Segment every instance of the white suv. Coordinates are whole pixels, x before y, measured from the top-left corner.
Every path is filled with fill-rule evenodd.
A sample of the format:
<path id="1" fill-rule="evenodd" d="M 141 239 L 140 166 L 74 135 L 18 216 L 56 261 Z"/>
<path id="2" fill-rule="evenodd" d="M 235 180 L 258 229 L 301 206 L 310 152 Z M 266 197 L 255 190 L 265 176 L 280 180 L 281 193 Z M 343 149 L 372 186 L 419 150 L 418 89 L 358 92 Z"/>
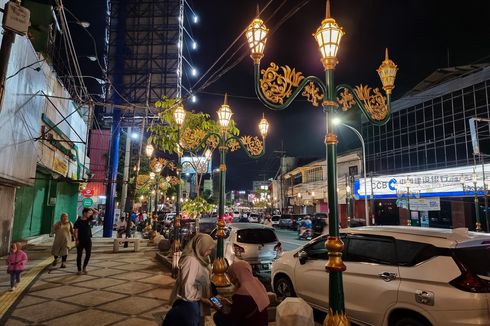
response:
<path id="1" fill-rule="evenodd" d="M 389 226 L 374 226 L 341 230 L 341 237 L 344 244 L 343 259 L 347 268 L 343 275 L 346 313 L 353 323 L 363 325 L 391 326 L 464 325 L 490 325 L 490 234 L 470 232 L 466 229 L 443 229 Z M 313 240 L 298 250 L 286 252 L 272 264 L 272 285 L 275 292 L 281 297 L 297 295 L 319 310 L 328 312 L 328 273 L 324 270 L 328 255 L 324 244 L 326 235 Z"/>

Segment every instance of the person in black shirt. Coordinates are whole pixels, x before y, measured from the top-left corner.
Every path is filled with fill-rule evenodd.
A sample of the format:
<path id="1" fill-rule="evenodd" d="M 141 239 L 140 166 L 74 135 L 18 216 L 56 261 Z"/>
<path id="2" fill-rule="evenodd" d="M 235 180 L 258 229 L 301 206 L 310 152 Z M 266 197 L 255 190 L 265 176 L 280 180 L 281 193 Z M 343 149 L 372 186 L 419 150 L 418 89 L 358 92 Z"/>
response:
<path id="1" fill-rule="evenodd" d="M 85 257 L 83 265 L 83 274 L 87 274 L 86 268 L 90 258 L 91 254 L 92 244 L 91 239 L 92 235 L 91 230 L 91 226 L 90 222 L 94 220 L 94 218 L 98 213 L 95 209 L 85 207 L 82 212 L 82 217 L 77 220 L 74 225 L 74 235 L 76 243 L 77 251 L 77 263 L 78 275 L 82 274 L 81 257 L 82 259 L 83 249 L 85 249 Z"/>

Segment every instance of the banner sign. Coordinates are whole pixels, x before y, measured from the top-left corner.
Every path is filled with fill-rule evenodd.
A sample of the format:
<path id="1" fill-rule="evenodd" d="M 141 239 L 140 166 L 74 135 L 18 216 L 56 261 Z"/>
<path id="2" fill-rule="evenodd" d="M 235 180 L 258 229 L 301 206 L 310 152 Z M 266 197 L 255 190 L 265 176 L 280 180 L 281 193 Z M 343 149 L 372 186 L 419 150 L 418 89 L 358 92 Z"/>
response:
<path id="1" fill-rule="evenodd" d="M 410 198 L 409 202 L 411 211 L 440 211 L 441 208 L 440 203 L 440 197 L 428 197 L 426 198 Z M 408 205 L 408 201 L 405 197 L 401 199 L 398 199 L 396 203 L 398 207 L 406 209 Z"/>
<path id="2" fill-rule="evenodd" d="M 365 179 L 364 178 L 356 179 L 354 185 L 354 194 L 357 199 L 362 199 L 367 195 L 368 198 L 389 198 L 393 199 L 410 197 L 411 202 L 412 198 L 433 197 L 452 197 L 467 196 L 484 196 L 484 187 L 482 165 L 475 167 L 471 166 L 436 170 L 431 170 L 418 172 L 374 177 Z M 490 174 L 490 164 L 486 164 L 484 168 L 485 173 Z M 364 182 L 366 182 L 367 194 L 365 192 Z M 487 180 L 490 176 L 486 176 Z"/>

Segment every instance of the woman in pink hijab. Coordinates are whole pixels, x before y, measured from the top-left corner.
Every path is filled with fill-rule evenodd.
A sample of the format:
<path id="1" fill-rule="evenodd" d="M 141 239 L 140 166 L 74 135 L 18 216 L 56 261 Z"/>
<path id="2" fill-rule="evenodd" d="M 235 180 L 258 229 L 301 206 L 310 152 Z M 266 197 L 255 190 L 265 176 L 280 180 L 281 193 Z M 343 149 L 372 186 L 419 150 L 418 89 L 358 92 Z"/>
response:
<path id="1" fill-rule="evenodd" d="M 251 326 L 264 326 L 268 325 L 268 317 L 267 308 L 270 302 L 267 292 L 264 286 L 252 273 L 252 268 L 248 262 L 241 260 L 237 260 L 229 267 L 227 273 L 231 281 L 235 287 L 233 293 L 231 306 L 227 307 L 216 312 L 214 316 L 214 321 L 217 326 Z"/>

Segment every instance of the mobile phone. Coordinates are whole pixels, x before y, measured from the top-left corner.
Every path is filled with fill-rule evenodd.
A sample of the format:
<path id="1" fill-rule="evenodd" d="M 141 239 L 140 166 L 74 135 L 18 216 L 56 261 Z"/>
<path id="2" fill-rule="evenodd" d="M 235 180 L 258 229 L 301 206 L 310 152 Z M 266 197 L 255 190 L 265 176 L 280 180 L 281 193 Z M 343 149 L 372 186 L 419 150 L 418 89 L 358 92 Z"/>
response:
<path id="1" fill-rule="evenodd" d="M 210 300 L 218 309 L 222 309 L 223 308 L 223 304 L 221 302 L 218 298 L 213 296 L 213 297 L 210 298 Z"/>

